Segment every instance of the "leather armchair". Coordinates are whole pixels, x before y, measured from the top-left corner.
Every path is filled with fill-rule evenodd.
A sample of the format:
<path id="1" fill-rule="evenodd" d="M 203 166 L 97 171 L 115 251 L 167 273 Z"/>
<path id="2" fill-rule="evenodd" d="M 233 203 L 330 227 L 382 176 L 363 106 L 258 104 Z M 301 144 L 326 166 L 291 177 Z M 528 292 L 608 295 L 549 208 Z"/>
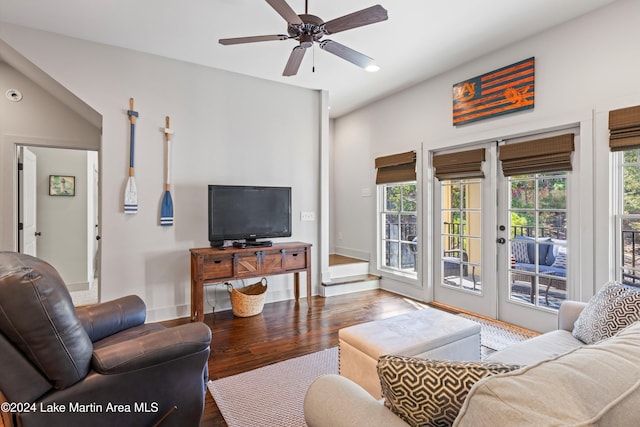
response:
<path id="1" fill-rule="evenodd" d="M 203 412 L 211 338 L 211 330 L 204 323 L 192 323 L 170 328 L 157 324 L 145 324 L 146 310 L 144 302 L 138 296 L 130 296 L 84 308 L 75 309 L 66 286 L 56 270 L 46 262 L 27 255 L 10 252 L 0 252 L 0 396 L 4 426 L 43 426 L 50 427 L 79 425 L 96 426 L 198 426 Z"/>

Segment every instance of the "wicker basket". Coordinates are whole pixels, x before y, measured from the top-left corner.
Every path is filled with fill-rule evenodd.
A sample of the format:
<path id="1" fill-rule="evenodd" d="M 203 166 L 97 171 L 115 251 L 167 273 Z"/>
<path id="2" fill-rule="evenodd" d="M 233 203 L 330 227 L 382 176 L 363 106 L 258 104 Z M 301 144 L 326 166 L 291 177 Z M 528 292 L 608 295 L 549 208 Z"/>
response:
<path id="1" fill-rule="evenodd" d="M 263 277 L 260 281 L 242 288 L 235 289 L 232 284 L 227 283 L 227 289 L 230 294 L 230 296 L 233 314 L 238 317 L 250 317 L 261 313 L 263 309 L 266 291 L 267 291 L 267 279 Z"/>

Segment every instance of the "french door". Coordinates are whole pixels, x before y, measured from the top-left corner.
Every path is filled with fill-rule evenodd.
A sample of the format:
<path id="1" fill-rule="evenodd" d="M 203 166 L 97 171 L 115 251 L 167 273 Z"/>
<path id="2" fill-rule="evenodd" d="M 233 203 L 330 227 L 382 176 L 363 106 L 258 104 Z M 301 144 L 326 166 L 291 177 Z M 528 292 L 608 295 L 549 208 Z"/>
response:
<path id="1" fill-rule="evenodd" d="M 483 144 L 475 148 L 485 149 L 485 160 L 482 164 L 482 177 L 461 177 L 434 180 L 434 263 L 434 300 L 452 306 L 493 318 L 497 317 L 496 273 L 495 264 L 496 259 L 495 234 L 496 197 L 495 184 L 495 144 Z"/>
<path id="2" fill-rule="evenodd" d="M 484 178 L 434 179 L 434 300 L 486 316 L 539 331 L 546 331 L 556 328 L 558 307 L 571 291 L 567 278 L 569 269 L 570 205 L 571 173 L 565 170 L 504 175 L 498 153 L 502 144 L 517 144 L 520 140 L 508 140 L 485 145 L 486 157 L 483 166 Z"/>

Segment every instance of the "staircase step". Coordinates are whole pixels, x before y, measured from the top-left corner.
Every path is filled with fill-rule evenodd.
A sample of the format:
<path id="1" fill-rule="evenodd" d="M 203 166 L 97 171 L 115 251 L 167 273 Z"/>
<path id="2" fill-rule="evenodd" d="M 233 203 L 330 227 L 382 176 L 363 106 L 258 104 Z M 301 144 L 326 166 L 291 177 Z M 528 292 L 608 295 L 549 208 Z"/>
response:
<path id="1" fill-rule="evenodd" d="M 375 280 L 379 280 L 380 276 L 369 274 L 365 274 L 361 275 L 357 275 L 342 277 L 332 278 L 328 281 L 322 282 L 322 286 L 332 286 L 348 284 L 368 281 Z"/>
<path id="2" fill-rule="evenodd" d="M 329 271 L 331 280 L 333 280 L 336 278 L 346 277 L 367 275 L 369 271 L 369 263 L 366 261 L 359 262 L 351 263 L 347 264 L 335 265 L 329 267 Z"/>
<path id="3" fill-rule="evenodd" d="M 324 281 L 320 287 L 320 296 L 325 297 L 340 295 L 375 289 L 379 289 L 379 282 L 380 276 L 366 274 L 364 275 L 350 276 L 332 279 L 329 281 Z"/>

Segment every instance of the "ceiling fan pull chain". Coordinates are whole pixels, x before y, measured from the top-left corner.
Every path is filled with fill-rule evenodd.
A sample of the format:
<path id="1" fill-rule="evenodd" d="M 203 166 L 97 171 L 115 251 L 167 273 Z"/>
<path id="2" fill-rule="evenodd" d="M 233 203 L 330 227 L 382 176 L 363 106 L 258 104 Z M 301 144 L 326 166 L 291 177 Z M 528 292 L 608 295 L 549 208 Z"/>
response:
<path id="1" fill-rule="evenodd" d="M 315 73 L 315 43 L 312 48 L 312 73 Z"/>

